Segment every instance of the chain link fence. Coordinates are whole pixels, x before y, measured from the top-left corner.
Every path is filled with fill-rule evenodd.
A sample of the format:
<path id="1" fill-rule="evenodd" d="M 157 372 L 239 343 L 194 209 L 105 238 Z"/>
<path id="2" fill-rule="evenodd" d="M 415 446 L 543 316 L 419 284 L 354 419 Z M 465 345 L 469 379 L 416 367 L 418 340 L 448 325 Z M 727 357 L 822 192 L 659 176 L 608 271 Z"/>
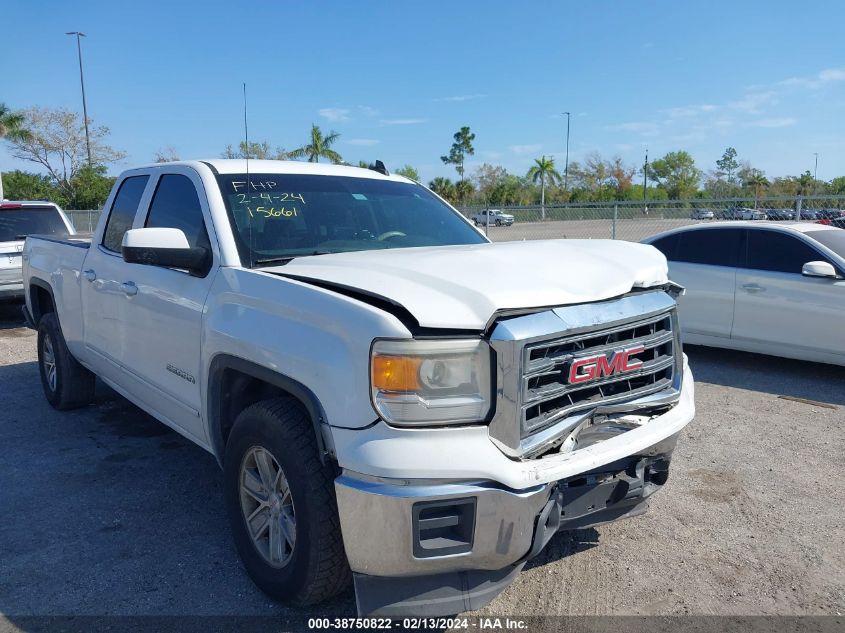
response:
<path id="1" fill-rule="evenodd" d="M 496 207 L 504 216 L 513 216 L 513 223 L 509 225 L 510 218 L 490 214 L 488 228 L 486 216 L 482 214 L 488 207 L 457 207 L 467 218 L 478 220 L 478 225 L 485 230 L 493 241 L 508 241 L 550 239 L 617 239 L 637 241 L 669 229 L 694 223 L 728 219 L 769 220 L 795 220 L 798 214 L 803 221 L 827 221 L 845 213 L 845 196 L 800 196 L 790 197 L 733 198 L 721 199 L 667 200 L 582 203 L 559 205 L 510 206 Z M 96 227 L 101 210 L 65 210 L 79 233 L 92 233 Z"/>
<path id="2" fill-rule="evenodd" d="M 485 214 L 486 207 L 459 206 L 460 211 L 484 230 L 493 241 L 507 241 L 553 239 L 617 239 L 636 241 L 670 229 L 691 224 L 716 220 L 796 220 L 827 222 L 845 213 L 845 196 L 799 196 L 795 197 L 774 197 L 677 200 L 665 200 L 577 203 L 545 205 L 495 207 L 496 213 Z"/>
<path id="3" fill-rule="evenodd" d="M 102 210 L 63 210 L 69 219 L 78 233 L 92 233 L 95 229 Z"/>

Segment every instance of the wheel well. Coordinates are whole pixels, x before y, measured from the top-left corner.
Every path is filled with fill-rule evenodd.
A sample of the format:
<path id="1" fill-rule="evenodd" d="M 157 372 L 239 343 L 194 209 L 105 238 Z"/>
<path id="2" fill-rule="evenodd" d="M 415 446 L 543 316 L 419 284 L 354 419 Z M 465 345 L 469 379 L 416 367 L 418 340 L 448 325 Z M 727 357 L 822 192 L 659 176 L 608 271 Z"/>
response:
<path id="1" fill-rule="evenodd" d="M 324 416 L 322 409 L 313 394 L 299 383 L 261 367 L 255 366 L 240 359 L 230 359 L 229 363 L 234 364 L 224 366 L 215 359 L 209 373 L 210 380 L 209 399 L 209 430 L 213 446 L 218 462 L 222 465 L 229 436 L 235 421 L 242 411 L 256 402 L 274 398 L 290 398 L 292 406 L 301 406 L 311 419 L 314 426 L 321 460 L 327 455 L 326 440 L 322 431 Z"/>
<path id="2" fill-rule="evenodd" d="M 37 324 L 43 315 L 51 312 L 55 312 L 55 306 L 52 295 L 50 291 L 41 286 L 33 283 L 30 287 L 30 299 L 33 313 L 32 316 L 35 323 Z"/>
<path id="3" fill-rule="evenodd" d="M 218 422 L 223 446 L 227 443 L 230 431 L 239 413 L 254 403 L 271 398 L 291 396 L 280 388 L 267 382 L 234 369 L 228 369 L 224 371 L 219 387 L 222 389 L 220 395 L 221 403 Z"/>

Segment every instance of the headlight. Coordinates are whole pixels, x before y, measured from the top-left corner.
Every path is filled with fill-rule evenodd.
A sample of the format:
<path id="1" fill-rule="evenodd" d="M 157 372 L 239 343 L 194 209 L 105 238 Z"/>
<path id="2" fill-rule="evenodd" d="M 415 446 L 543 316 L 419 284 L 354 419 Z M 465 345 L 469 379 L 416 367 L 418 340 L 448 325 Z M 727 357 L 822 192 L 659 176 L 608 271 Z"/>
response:
<path id="1" fill-rule="evenodd" d="M 479 340 L 417 340 L 401 341 L 383 340 L 374 342 L 371 361 L 371 387 L 374 406 L 384 420 L 400 425 L 429 425 L 481 421 L 490 411 L 492 387 L 490 364 L 491 349 L 486 342 Z"/>

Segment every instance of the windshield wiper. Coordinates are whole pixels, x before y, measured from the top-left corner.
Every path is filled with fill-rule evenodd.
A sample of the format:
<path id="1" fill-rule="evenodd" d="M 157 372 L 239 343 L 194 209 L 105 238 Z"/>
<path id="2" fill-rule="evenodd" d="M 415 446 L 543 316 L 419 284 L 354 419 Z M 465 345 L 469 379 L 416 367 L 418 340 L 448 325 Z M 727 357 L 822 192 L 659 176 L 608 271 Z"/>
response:
<path id="1" fill-rule="evenodd" d="M 261 265 L 275 263 L 283 265 L 290 262 L 292 260 L 297 258 L 321 255 L 332 254 L 332 251 L 313 251 L 294 255 L 265 258 L 253 260 L 253 265 Z"/>

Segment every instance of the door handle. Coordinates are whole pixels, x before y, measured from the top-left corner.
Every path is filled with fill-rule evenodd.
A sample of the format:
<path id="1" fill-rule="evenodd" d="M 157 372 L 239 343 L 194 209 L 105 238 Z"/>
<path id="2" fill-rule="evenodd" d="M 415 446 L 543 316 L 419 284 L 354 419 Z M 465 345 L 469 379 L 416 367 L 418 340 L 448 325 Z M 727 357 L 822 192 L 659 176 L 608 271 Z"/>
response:
<path id="1" fill-rule="evenodd" d="M 121 284 L 121 288 L 127 296 L 135 296 L 138 292 L 138 288 L 136 284 L 132 281 L 128 281 Z"/>
<path id="2" fill-rule="evenodd" d="M 746 284 L 742 285 L 743 289 L 750 293 L 754 293 L 766 290 L 765 288 L 757 284 L 751 283 L 752 284 Z"/>
<path id="3" fill-rule="evenodd" d="M 82 275 L 87 281 L 91 282 L 95 281 L 97 277 L 95 271 L 92 269 L 88 269 L 83 271 L 82 270 Z"/>

